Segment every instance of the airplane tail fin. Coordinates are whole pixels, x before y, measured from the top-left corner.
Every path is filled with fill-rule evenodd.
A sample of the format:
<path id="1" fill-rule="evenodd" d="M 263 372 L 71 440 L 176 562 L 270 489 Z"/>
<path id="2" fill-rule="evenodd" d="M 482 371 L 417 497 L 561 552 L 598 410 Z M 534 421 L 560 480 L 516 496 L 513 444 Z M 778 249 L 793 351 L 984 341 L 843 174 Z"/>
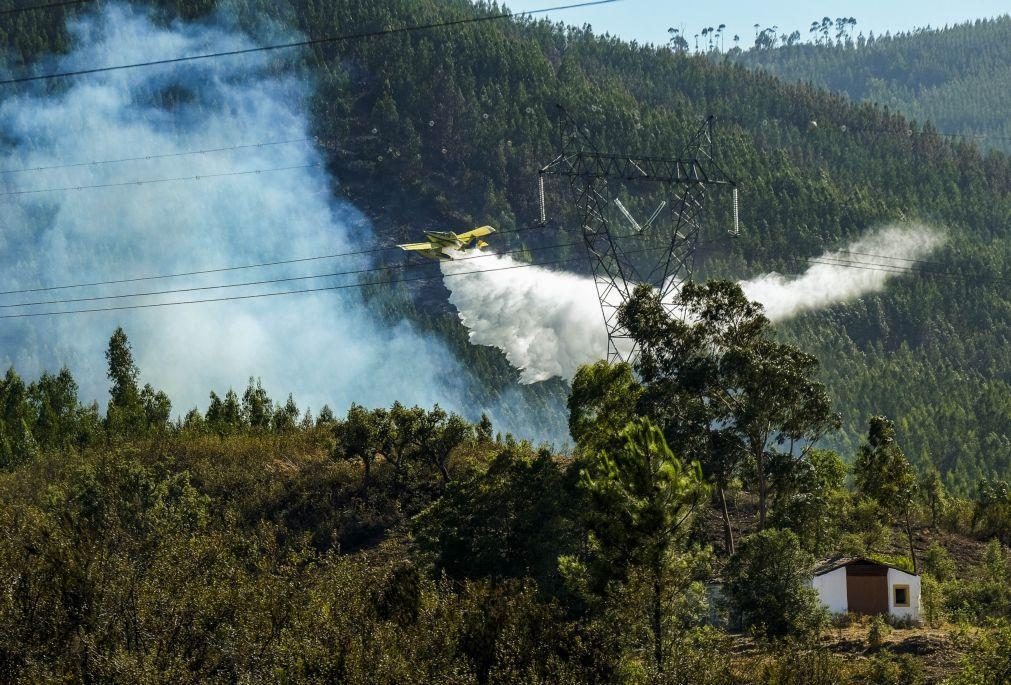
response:
<path id="1" fill-rule="evenodd" d="M 476 242 L 476 247 L 479 249 L 483 249 L 487 247 L 488 247 L 489 243 L 485 241 L 478 239 Z"/>

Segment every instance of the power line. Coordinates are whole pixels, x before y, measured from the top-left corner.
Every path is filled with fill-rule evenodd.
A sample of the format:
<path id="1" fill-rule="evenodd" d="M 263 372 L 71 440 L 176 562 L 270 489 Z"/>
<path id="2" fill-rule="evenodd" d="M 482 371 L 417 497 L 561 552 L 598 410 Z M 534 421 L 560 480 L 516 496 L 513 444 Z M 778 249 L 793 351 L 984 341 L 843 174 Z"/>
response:
<path id="1" fill-rule="evenodd" d="M 990 276 L 982 274 L 967 274 L 955 272 L 945 272 L 920 269 L 915 270 L 897 265 L 890 265 L 841 260 L 837 261 L 820 261 L 827 258 L 807 258 L 809 263 L 849 268 L 853 268 L 897 274 L 911 274 L 940 277 L 970 282 L 983 280 L 994 283 L 1011 283 L 1011 279 L 999 276 Z"/>
<path id="2" fill-rule="evenodd" d="M 911 267 L 900 265 L 846 259 L 834 257 L 823 257 L 817 258 L 808 258 L 810 262 L 814 263 L 844 266 L 877 267 L 881 270 L 891 270 L 897 273 L 913 273 L 946 277 L 968 280 L 981 278 L 986 280 L 1003 281 L 1002 277 L 993 277 L 980 274 L 968 274 L 959 272 L 939 271 L 920 268 L 914 271 Z M 820 261 L 822 260 L 834 260 L 832 261 Z"/>
<path id="3" fill-rule="evenodd" d="M 474 274 L 540 266 L 563 264 L 581 260 L 584 257 L 574 257 L 531 264 L 525 264 L 489 269 L 481 269 L 453 274 L 443 274 L 370 282 L 272 292 L 168 302 L 164 302 L 45 312 L 36 312 L 0 315 L 0 319 L 33 318 L 37 317 L 154 308 L 159 307 L 253 299 L 285 295 L 310 293 L 367 287 L 377 285 L 394 285 L 400 283 L 430 280 Z M 575 246 L 582 242 L 569 243 L 535 248 L 522 248 L 506 252 L 484 254 L 461 258 L 456 261 L 529 251 L 529 252 Z M 379 271 L 392 271 L 400 269 L 411 268 L 411 265 L 392 265 L 346 273 L 350 274 Z M 627 254 L 638 254 L 657 251 L 666 248 L 662 246 L 628 252 Z M 186 292 L 192 289 L 181 289 L 175 292 Z M 319 275 L 305 278 L 325 277 L 327 275 Z M 281 280 L 300 280 L 299 277 Z M 137 294 L 120 297 L 142 296 Z"/>
<path id="4" fill-rule="evenodd" d="M 150 281 L 227 272 L 271 267 L 380 253 L 400 249 L 396 244 L 364 249 L 287 259 L 162 274 L 145 275 L 126 278 L 16 289 L 0 291 L 0 295 L 26 294 Z M 875 258 L 895 260 L 941 266 L 939 262 L 844 250 L 839 253 L 856 254 Z M 507 235 L 537 229 L 540 225 L 530 225 L 512 229 L 496 231 L 496 236 Z M 20 303 L 18 304 L 2 304 L 0 308 L 6 308 L 40 303 Z M 845 259 L 841 257 L 824 256 L 819 258 L 808 258 L 809 262 L 818 259 Z M 52 300 L 48 303 L 59 303 L 77 300 Z M 718 241 L 707 241 L 699 244 L 703 246 Z M 880 265 L 901 268 L 901 265 Z M 77 298 L 83 300 L 89 298 Z"/>
<path id="5" fill-rule="evenodd" d="M 198 181 L 209 178 L 216 178 L 240 176 L 265 173 L 323 167 L 322 163 L 317 163 L 226 172 L 206 173 L 192 176 L 152 179 L 145 179 L 99 184 L 23 190 L 0 192 L 0 197 L 9 196 L 20 196 L 45 193 L 121 187 L 150 185 L 170 182 L 193 181 Z"/>
<path id="6" fill-rule="evenodd" d="M 168 153 L 155 153 L 112 159 L 87 161 L 29 167 L 4 169 L 0 167 L 0 175 L 10 175 L 73 168 L 80 168 L 94 166 L 190 156 L 248 149 L 254 149 L 308 142 L 315 143 L 327 148 L 335 142 L 314 136 L 289 139 L 245 143 L 229 146 L 199 149 Z M 964 134 L 952 134 L 938 133 L 938 135 L 959 136 Z M 972 136 L 978 138 L 987 136 L 982 135 Z M 847 250 L 840 251 L 861 254 Z M 27 192 L 46 192 L 43 190 Z M 1011 137 L 1001 138 L 1011 140 Z M 134 181 L 127 184 L 138 183 Z M 62 189 L 50 189 L 54 191 Z"/>
<path id="7" fill-rule="evenodd" d="M 449 278 L 480 273 L 485 273 L 559 264 L 577 261 L 584 257 L 575 257 L 544 262 L 537 264 L 524 264 L 488 269 L 481 269 L 453 274 L 444 274 L 350 284 L 253 294 L 170 302 L 166 302 L 47 312 L 0 315 L 0 319 L 32 318 L 36 317 L 129 310 L 219 302 L 245 300 L 288 295 L 312 293 L 382 285 L 395 285 L 400 283 Z"/>
<path id="8" fill-rule="evenodd" d="M 977 140 L 990 140 L 1011 141 L 1011 136 L 982 133 L 977 134 L 949 132 L 934 130 L 914 130 L 910 128 L 902 129 L 859 127 L 850 127 L 842 124 L 838 129 L 843 132 L 873 133 L 906 137 L 919 136 L 936 136 L 950 138 L 957 138 Z"/>
<path id="9" fill-rule="evenodd" d="M 0 80 L 0 86 L 4 85 L 78 76 L 162 65 L 174 64 L 233 56 L 298 48 L 357 40 L 485 22 L 524 16 L 530 16 L 564 10 L 616 3 L 623 0 L 592 0 L 590 1 L 514 13 L 510 12 L 396 28 L 371 31 L 305 40 L 301 41 L 240 49 L 127 64 L 90 68 Z"/>
<path id="10" fill-rule="evenodd" d="M 488 269 L 481 269 L 453 274 L 443 274 L 328 286 L 261 293 L 189 300 L 67 310 L 60 311 L 24 313 L 0 315 L 0 319 L 34 318 L 39 317 L 143 309 L 194 304 L 247 300 L 290 295 L 332 291 L 365 287 L 450 278 L 467 275 L 511 270 L 530 267 L 555 265 L 579 261 L 583 257 L 574 257 L 543 262 L 536 264 L 524 264 Z M 820 262 L 812 258 L 810 263 L 820 263 L 843 268 L 854 268 L 898 274 L 931 275 L 932 272 L 907 269 L 885 269 L 861 264 Z M 371 271 L 385 271 L 409 267 L 407 265 L 373 268 Z M 526 248 L 530 251 L 563 247 L 559 245 L 542 248 Z M 507 253 L 492 253 L 463 259 L 493 256 Z M 647 252 L 652 250 L 648 248 L 636 252 Z M 799 276 L 804 274 L 789 274 L 793 276 Z"/>
<path id="11" fill-rule="evenodd" d="M 51 170 L 93 166 L 178 157 L 264 147 L 284 145 L 305 142 L 318 142 L 317 138 L 310 137 L 242 144 L 238 145 L 168 153 L 148 154 L 140 156 L 94 161 L 67 163 L 63 164 L 11 169 L 0 169 L 0 174 L 14 174 L 36 172 Z"/>
<path id="12" fill-rule="evenodd" d="M 848 254 L 888 259 L 907 262 L 929 264 L 943 266 L 945 265 L 941 262 L 918 259 L 907 258 L 854 251 L 852 250 L 841 249 L 836 251 L 837 254 Z"/>
<path id="13" fill-rule="evenodd" d="M 811 257 L 805 259 L 808 263 L 813 264 L 851 268 L 858 268 L 875 271 L 902 274 L 912 274 L 958 276 L 958 274 L 949 274 L 920 269 L 914 271 L 912 267 L 908 266 L 889 264 L 882 264 L 870 262 L 848 260 L 823 256 L 817 258 Z"/>
<path id="14" fill-rule="evenodd" d="M 398 245 L 390 245 L 372 248 L 282 260 L 269 261 L 250 264 L 213 268 L 165 274 L 149 275 L 128 278 L 40 287 L 0 291 L 0 295 L 22 294 L 51 291 L 148 281 L 165 279 L 268 267 L 353 256 L 360 256 L 399 249 Z M 496 231 L 495 235 L 506 235 L 541 228 L 537 225 Z"/>
<path id="15" fill-rule="evenodd" d="M 124 293 L 112 295 L 82 297 L 31 302 L 1 304 L 0 309 L 23 307 L 98 301 L 177 294 L 201 291 L 215 290 L 290 282 L 387 271 L 401 269 L 417 268 L 428 264 L 403 264 L 401 265 L 388 265 L 328 273 L 286 277 L 236 283 L 200 286 L 134 293 Z M 530 251 L 529 252 L 552 249 L 559 249 L 581 245 L 581 241 L 533 248 L 521 248 L 503 252 L 489 253 L 457 258 L 455 261 L 463 261 Z"/>
<path id="16" fill-rule="evenodd" d="M 312 293 L 382 285 L 394 285 L 402 283 L 450 278 L 467 275 L 504 271 L 522 268 L 539 267 L 569 263 L 581 260 L 584 257 L 573 257 L 532 264 L 523 264 L 487 269 L 480 269 L 452 274 L 443 274 L 377 281 L 281 291 L 190 300 L 57 311 L 0 315 L 0 319 L 34 318 L 38 317 L 142 309 L 193 304 L 246 300 L 287 295 Z M 485 254 L 461 258 L 457 261 L 528 251 L 532 252 L 541 250 L 554 249 L 582 244 L 581 242 L 533 248 L 522 248 L 506 252 Z M 411 265 L 395 265 L 384 267 L 373 268 L 366 271 L 388 271 L 407 268 Z M 627 254 L 638 254 L 657 251 L 666 248 L 661 246 L 628 252 Z"/>
<path id="17" fill-rule="evenodd" d="M 38 10 L 44 10 L 89 3 L 93 0 L 65 0 L 63 1 L 46 4 L 0 10 L 0 16 L 9 15 Z"/>
<path id="18" fill-rule="evenodd" d="M 923 260 L 906 260 L 914 263 L 909 265 L 889 263 L 883 263 L 830 255 L 823 255 L 818 257 L 809 257 L 808 261 L 823 263 L 828 263 L 822 260 L 829 260 L 843 264 L 852 264 L 864 266 L 871 266 L 894 269 L 903 272 L 909 272 L 913 270 L 913 266 L 920 264 L 940 264 Z M 943 275 L 962 276 L 966 275 L 960 273 L 935 271 L 921 268 L 916 271 L 919 273 L 927 273 Z M 890 259 L 890 257 L 883 255 L 869 255 L 871 256 L 886 259 Z"/>
<path id="19" fill-rule="evenodd" d="M 395 246 L 391 246 L 306 257 L 235 266 L 214 268 L 167 274 L 153 275 L 119 279 L 53 286 L 0 291 L 0 295 L 32 293 L 119 284 L 166 279 L 180 277 L 260 268 L 352 256 L 357 256 L 395 249 Z"/>
<path id="20" fill-rule="evenodd" d="M 933 129 L 927 130 L 923 129 L 915 130 L 911 127 L 899 128 L 860 126 L 831 122 L 826 123 L 818 123 L 816 129 L 809 129 L 815 131 L 835 131 L 843 134 L 854 133 L 860 133 L 886 135 L 910 138 L 917 136 L 936 136 L 946 138 L 958 138 L 978 141 L 982 140 L 1011 141 L 1011 136 L 992 133 L 963 133 L 943 131 Z M 724 115 L 719 117 L 721 121 L 734 123 L 744 128 L 764 127 L 770 125 L 794 127 L 797 122 L 791 120 L 763 119 L 758 122 L 744 117 Z"/>

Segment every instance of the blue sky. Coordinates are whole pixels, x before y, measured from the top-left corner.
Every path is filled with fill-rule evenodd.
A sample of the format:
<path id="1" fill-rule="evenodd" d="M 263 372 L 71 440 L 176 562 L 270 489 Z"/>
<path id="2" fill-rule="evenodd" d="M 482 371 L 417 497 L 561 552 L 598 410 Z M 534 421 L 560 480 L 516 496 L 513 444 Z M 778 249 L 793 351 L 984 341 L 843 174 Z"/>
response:
<path id="1" fill-rule="evenodd" d="M 695 3 L 672 0 L 623 0 L 611 5 L 563 11 L 547 15 L 553 20 L 574 24 L 590 23 L 597 33 L 609 32 L 625 39 L 643 42 L 667 42 L 667 27 L 682 27 L 689 40 L 704 27 L 726 24 L 726 47 L 731 48 L 733 34 L 740 34 L 742 47 L 753 44 L 756 22 L 763 28 L 778 25 L 780 34 L 799 30 L 806 39 L 811 22 L 822 17 L 854 17 L 857 21 L 857 31 L 881 33 L 931 25 L 936 27 L 973 19 L 998 16 L 1011 10 L 1011 3 L 991 0 L 967 0 L 962 2 L 919 0 L 861 0 L 835 1 L 768 0 L 764 2 L 745 2 L 726 0 L 707 0 Z M 566 4 L 577 0 L 505 0 L 505 5 L 515 12 Z"/>

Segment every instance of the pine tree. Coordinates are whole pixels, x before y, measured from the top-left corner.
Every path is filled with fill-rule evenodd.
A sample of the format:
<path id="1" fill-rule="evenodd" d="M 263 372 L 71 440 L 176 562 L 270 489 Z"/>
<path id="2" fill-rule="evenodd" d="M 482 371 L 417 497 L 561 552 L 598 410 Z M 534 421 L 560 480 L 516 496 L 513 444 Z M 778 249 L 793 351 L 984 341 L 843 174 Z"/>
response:
<path id="1" fill-rule="evenodd" d="M 110 388 L 110 400 L 108 404 L 106 422 L 111 434 L 124 436 L 137 435 L 143 431 L 147 423 L 147 418 L 138 386 L 139 370 L 134 361 L 131 345 L 123 329 L 118 327 L 110 339 L 106 353 L 107 375 L 112 384 Z"/>
<path id="2" fill-rule="evenodd" d="M 131 345 L 123 329 L 119 326 L 111 336 L 106 353 L 108 368 L 107 375 L 112 384 L 110 388 L 110 405 L 124 409 L 135 407 L 138 403 L 139 397 L 138 381 L 139 377 L 139 370 L 134 361 Z"/>
<path id="3" fill-rule="evenodd" d="M 895 425 L 886 416 L 875 416 L 870 419 L 867 440 L 860 448 L 853 468 L 858 492 L 876 501 L 884 510 L 904 520 L 914 574 L 918 568 L 912 533 L 912 506 L 917 490 L 916 475 L 896 440 Z"/>
<path id="4" fill-rule="evenodd" d="M 711 492 L 698 462 L 685 463 L 675 456 L 659 428 L 648 419 L 637 419 L 621 432 L 622 445 L 619 449 L 602 451 L 590 456 L 580 474 L 580 487 L 590 496 L 592 511 L 588 523 L 599 552 L 596 565 L 597 585 L 605 588 L 608 578 L 625 578 L 631 568 L 641 569 L 650 579 L 650 621 L 653 640 L 653 659 L 658 672 L 664 673 L 667 659 L 665 588 L 679 543 L 689 526 L 696 511 L 704 505 Z"/>

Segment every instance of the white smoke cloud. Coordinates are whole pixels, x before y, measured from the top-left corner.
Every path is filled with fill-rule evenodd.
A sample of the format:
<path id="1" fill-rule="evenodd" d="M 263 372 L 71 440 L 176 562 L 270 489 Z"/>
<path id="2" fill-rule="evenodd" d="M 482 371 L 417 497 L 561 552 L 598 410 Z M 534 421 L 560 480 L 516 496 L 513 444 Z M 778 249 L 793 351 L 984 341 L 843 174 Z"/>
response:
<path id="1" fill-rule="evenodd" d="M 571 379 L 580 365 L 605 357 L 608 347 L 593 279 L 540 267 L 514 268 L 521 264 L 506 255 L 491 255 L 482 259 L 442 262 L 447 287 L 451 290 L 450 301 L 457 307 L 461 321 L 470 331 L 471 343 L 498 347 L 521 373 L 521 382 L 529 383 L 556 376 Z M 808 269 L 797 278 L 773 273 L 739 283 L 748 297 L 763 304 L 771 321 L 782 321 L 805 311 L 822 308 L 884 289 L 888 280 L 908 271 L 909 261 L 922 258 L 944 243 L 943 233 L 919 224 L 892 225 L 859 239 L 844 250 L 827 252 L 815 261 Z"/>
<path id="2" fill-rule="evenodd" d="M 768 318 L 773 321 L 785 320 L 803 312 L 821 308 L 882 290 L 888 280 L 908 270 L 912 260 L 922 259 L 944 243 L 944 235 L 938 231 L 919 223 L 890 226 L 870 234 L 849 245 L 845 250 L 826 252 L 798 278 L 772 273 L 739 283 L 749 299 L 763 303 Z"/>
<path id="3" fill-rule="evenodd" d="M 352 207 L 335 201 L 320 157 L 310 143 L 294 143 L 223 152 L 0 175 L 0 247 L 0 291 L 191 270 L 342 252 L 374 242 L 367 222 Z M 374 406 L 402 402 L 459 408 L 459 388 L 467 377 L 441 344 L 403 324 L 391 328 L 375 322 L 354 290 L 258 300 L 0 321 L 0 361 L 29 376 L 68 365 L 80 383 L 82 399 L 103 401 L 107 394 L 103 352 L 114 327 L 122 325 L 132 341 L 143 380 L 167 391 L 179 412 L 206 403 L 208 390 L 243 389 L 249 376 L 259 376 L 275 398 L 292 390 L 301 406 L 329 403 L 339 410 L 352 401 Z M 278 75 L 268 67 L 269 54 L 111 72 L 60 82 L 61 89 L 36 88 L 7 92 L 0 106 L 0 170 L 21 169 L 311 137 L 304 106 L 310 90 L 303 77 Z M 254 41 L 222 16 L 201 24 L 156 25 L 144 10 L 108 4 L 101 12 L 71 24 L 74 51 L 49 65 L 58 71 L 254 46 Z M 361 264 L 347 259 L 259 270 L 76 290 L 1 296 L 0 304 L 83 295 L 102 295 L 349 270 Z M 299 166 L 307 168 L 190 181 L 16 195 L 20 191 Z M 351 279 L 332 279 L 200 293 L 204 297 L 340 284 Z M 167 297 L 0 310 L 4 313 L 171 300 Z"/>

